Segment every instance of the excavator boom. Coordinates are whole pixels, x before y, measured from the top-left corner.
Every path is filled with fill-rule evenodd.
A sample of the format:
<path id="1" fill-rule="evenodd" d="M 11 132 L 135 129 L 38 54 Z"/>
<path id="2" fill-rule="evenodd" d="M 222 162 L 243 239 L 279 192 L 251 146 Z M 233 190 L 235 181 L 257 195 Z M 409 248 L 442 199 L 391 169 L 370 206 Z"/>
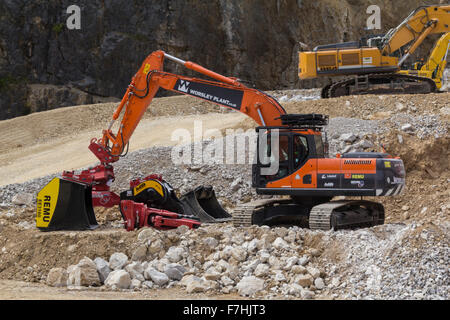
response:
<path id="1" fill-rule="evenodd" d="M 134 76 L 121 102 L 114 113 L 109 128 L 103 131 L 103 136 L 100 141 L 101 149 L 95 148 L 91 149 L 99 158 L 102 163 L 110 163 L 118 160 L 120 155 L 124 152 L 126 146 L 135 129 L 159 88 L 192 96 L 244 113 L 261 125 L 269 125 L 274 126 L 281 125 L 280 116 L 287 113 L 282 106 L 274 99 L 265 93 L 255 89 L 246 87 L 235 79 L 223 76 L 190 61 L 184 61 L 160 51 L 155 51 L 147 57 L 138 71 Z M 164 58 L 168 59 L 216 80 L 212 81 L 178 75 L 162 71 Z M 113 124 L 119 117 L 124 107 L 125 108 L 118 132 L 114 135 L 111 130 Z"/>
<path id="2" fill-rule="evenodd" d="M 414 75 L 429 78 L 434 80 L 436 84 L 437 89 L 441 89 L 443 85 L 444 72 L 447 65 L 448 54 L 450 49 L 450 31 L 442 36 L 436 43 L 428 59 L 425 63 L 416 62 L 413 67 L 413 69 L 407 69 L 399 71 L 399 74 L 410 75 Z"/>
<path id="3" fill-rule="evenodd" d="M 420 38 L 424 34 L 428 35 L 432 33 L 436 34 L 448 32 L 449 31 L 450 19 L 449 15 L 450 9 L 450 5 L 437 5 L 435 6 L 422 6 L 413 11 L 400 25 L 394 29 L 391 29 L 385 36 L 383 40 L 382 53 L 384 55 L 391 55 L 404 46 L 411 43 L 411 45 L 407 52 L 412 53 L 422 42 L 424 38 Z"/>

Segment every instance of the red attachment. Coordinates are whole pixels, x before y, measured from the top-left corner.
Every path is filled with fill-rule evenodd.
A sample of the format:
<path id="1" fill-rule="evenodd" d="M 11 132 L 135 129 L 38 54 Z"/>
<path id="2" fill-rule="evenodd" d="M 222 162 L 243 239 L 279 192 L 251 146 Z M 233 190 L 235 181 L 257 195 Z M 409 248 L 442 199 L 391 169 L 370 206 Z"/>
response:
<path id="1" fill-rule="evenodd" d="M 162 182 L 162 175 L 158 174 L 150 174 L 144 178 L 140 178 L 136 179 L 130 181 L 130 189 L 132 189 L 137 186 L 143 182 L 150 180 L 157 180 Z"/>
<path id="2" fill-rule="evenodd" d="M 152 226 L 156 228 L 157 229 L 164 230 L 176 228 L 182 225 L 187 225 L 190 229 L 197 228 L 202 224 L 199 221 L 193 220 L 186 218 L 177 218 L 179 219 L 166 218 L 162 216 L 156 215 L 152 215 L 150 218 L 152 222 Z"/>
<path id="3" fill-rule="evenodd" d="M 120 158 L 117 156 L 113 156 L 101 145 L 97 143 L 97 139 L 93 138 L 88 148 L 89 148 L 100 161 L 103 164 L 105 164 L 117 161 Z"/>
<path id="4" fill-rule="evenodd" d="M 103 163 L 94 167 L 84 170 L 79 175 L 72 171 L 64 171 L 62 175 L 64 179 L 93 186 L 92 187 L 92 205 L 110 208 L 116 205 L 120 205 L 122 214 L 125 221 L 125 228 L 128 231 L 147 226 L 151 226 L 155 228 L 163 230 L 176 228 L 182 225 L 187 225 L 190 229 L 199 227 L 201 223 L 180 214 L 161 209 L 149 208 L 144 204 L 128 200 L 121 201 L 120 196 L 110 190 L 110 184 L 114 179 L 114 175 L 113 166 Z M 157 174 L 151 174 L 144 178 L 141 178 L 130 181 L 130 187 L 133 188 L 145 181 L 153 179 L 162 181 L 162 176 Z M 95 141 L 91 141 L 90 149 L 99 146 Z"/>
<path id="5" fill-rule="evenodd" d="M 202 224 L 198 221 L 187 218 L 180 214 L 161 209 L 149 208 L 144 204 L 135 202 L 131 200 L 122 200 L 120 204 L 122 214 L 125 221 L 125 227 L 127 231 L 131 231 L 137 228 L 151 226 L 157 229 L 164 230 L 177 228 L 178 226 L 185 225 L 192 229 L 193 228 L 197 228 Z"/>
<path id="6" fill-rule="evenodd" d="M 63 171 L 62 177 L 67 180 L 86 184 L 92 186 L 92 206 L 101 206 L 109 208 L 120 204 L 120 197 L 115 193 L 110 191 L 110 182 L 114 181 L 114 175 L 113 166 L 106 164 L 101 164 L 83 171 L 79 174 L 77 174 L 73 171 Z"/>
<path id="7" fill-rule="evenodd" d="M 82 183 L 92 185 L 94 190 L 109 190 L 108 184 L 110 180 L 113 181 L 114 179 L 114 175 L 113 166 L 109 165 L 100 164 L 100 165 L 84 170 L 79 174 L 77 174 L 73 171 L 64 171 L 62 175 L 64 179 Z"/>
<path id="8" fill-rule="evenodd" d="M 99 206 L 110 208 L 116 205 L 120 205 L 120 196 L 113 192 L 109 191 L 92 191 L 92 204 L 94 207 Z"/>

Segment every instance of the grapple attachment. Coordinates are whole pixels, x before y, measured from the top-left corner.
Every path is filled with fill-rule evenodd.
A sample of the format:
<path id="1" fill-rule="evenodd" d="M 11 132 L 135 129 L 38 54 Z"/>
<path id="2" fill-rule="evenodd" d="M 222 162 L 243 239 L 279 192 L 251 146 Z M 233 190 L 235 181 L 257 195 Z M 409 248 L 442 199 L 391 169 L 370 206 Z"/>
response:
<path id="1" fill-rule="evenodd" d="M 179 200 L 172 186 L 160 177 L 152 175 L 142 179 L 137 179 L 130 182 L 130 190 L 125 191 L 120 194 L 121 200 L 131 200 L 135 202 L 146 204 L 149 207 L 167 210 L 191 217 L 197 217 L 202 222 L 213 223 L 231 221 L 231 215 L 219 204 L 212 186 L 200 186 L 193 190 L 184 194 Z"/>
<path id="2" fill-rule="evenodd" d="M 92 186 L 58 178 L 53 178 L 37 195 L 36 227 L 43 231 L 72 230 L 91 230 L 97 228 L 98 226 L 93 209 L 92 202 Z"/>
<path id="3" fill-rule="evenodd" d="M 197 216 L 201 222 L 214 223 L 219 223 L 224 222 L 231 221 L 232 217 L 225 209 L 221 206 L 216 197 L 215 192 L 212 186 L 200 186 L 195 189 L 183 195 L 180 200 L 184 205 L 186 213 Z"/>
<path id="4" fill-rule="evenodd" d="M 131 200 L 122 200 L 119 207 L 125 222 L 125 227 L 127 231 L 131 231 L 137 228 L 148 227 L 150 226 L 162 230 L 167 230 L 176 228 L 182 225 L 188 226 L 190 229 L 197 228 L 202 224 L 193 216 L 188 216 L 176 213 L 161 209 L 151 208 L 142 203 L 137 203 Z"/>

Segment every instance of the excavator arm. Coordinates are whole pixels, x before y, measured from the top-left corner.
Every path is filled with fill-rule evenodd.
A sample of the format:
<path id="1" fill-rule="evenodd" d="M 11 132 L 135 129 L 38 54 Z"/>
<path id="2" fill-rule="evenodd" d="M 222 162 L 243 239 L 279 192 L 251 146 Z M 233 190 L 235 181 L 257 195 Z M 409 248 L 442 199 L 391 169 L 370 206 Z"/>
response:
<path id="1" fill-rule="evenodd" d="M 441 78 L 444 70 L 447 64 L 448 54 L 450 47 L 450 31 L 441 37 L 436 44 L 431 53 L 428 60 L 421 68 L 422 71 L 431 71 L 436 72 L 436 77 Z"/>
<path id="2" fill-rule="evenodd" d="M 426 62 L 416 62 L 413 66 L 413 70 L 407 69 L 399 71 L 399 74 L 406 75 L 410 75 L 428 78 L 434 81 L 437 89 L 441 89 L 443 84 L 443 74 L 445 70 L 447 63 L 448 52 L 450 48 L 450 31 L 441 36 L 432 50 Z"/>
<path id="3" fill-rule="evenodd" d="M 130 183 L 133 196 L 128 200 L 128 190 L 121 196 L 110 190 L 110 186 L 115 177 L 112 163 L 118 160 L 123 154 L 133 133 L 140 121 L 145 111 L 160 88 L 196 97 L 243 113 L 255 120 L 260 126 L 282 126 L 281 116 L 286 114 L 285 110 L 274 98 L 258 90 L 246 87 L 234 78 L 223 76 L 192 62 L 182 60 L 160 51 L 155 51 L 146 58 L 132 80 L 112 117 L 109 127 L 104 131 L 101 139 L 92 139 L 89 148 L 97 157 L 101 163 L 78 174 L 73 171 L 64 171 L 62 175 L 63 179 L 55 178 L 38 195 L 38 199 L 58 199 L 54 203 L 56 217 L 51 226 L 49 222 L 53 219 L 46 217 L 38 207 L 37 226 L 43 230 L 57 230 L 63 228 L 95 228 L 97 225 L 92 207 L 98 206 L 109 207 L 119 205 L 127 230 L 150 225 L 160 229 L 174 228 L 181 225 L 186 225 L 193 229 L 200 225 L 194 216 L 153 208 L 141 203 L 136 203 L 137 188 L 159 192 L 166 202 L 170 189 L 161 178 L 151 175 L 139 181 L 138 188 Z M 163 71 L 163 64 L 165 57 L 186 67 L 214 79 L 213 81 L 177 75 Z M 199 201 L 207 201 L 211 205 L 218 203 L 212 191 L 204 188 L 195 189 L 202 194 L 192 196 Z M 112 131 L 113 125 L 119 118 L 122 113 L 122 118 L 116 135 Z M 228 218 L 228 213 L 214 213 L 222 218 Z M 70 213 L 72 221 L 65 221 L 66 212 Z M 62 194 L 70 195 L 66 197 L 58 197 L 60 188 Z M 196 203 L 189 198 L 188 205 Z M 173 204 L 180 202 L 172 199 Z M 217 204 L 214 208 L 222 208 Z"/>
<path id="4" fill-rule="evenodd" d="M 97 142 L 94 138 L 89 147 L 102 163 L 106 164 L 117 161 L 124 151 L 134 131 L 159 88 L 192 96 L 235 110 L 242 112 L 254 120 L 260 125 L 274 126 L 281 125 L 280 116 L 286 113 L 282 106 L 273 98 L 267 94 L 256 89 L 249 88 L 240 83 L 237 79 L 221 75 L 192 62 L 182 60 L 167 54 L 162 51 L 155 51 L 146 58 L 132 80 L 120 103 L 114 113 L 108 129 L 103 130 L 103 137 Z M 166 58 L 216 80 L 212 81 L 172 74 L 163 71 L 163 63 Z M 114 135 L 111 129 L 114 123 L 119 117 L 123 110 L 123 116 L 118 131 Z"/>
<path id="5" fill-rule="evenodd" d="M 383 55 L 391 55 L 401 48 L 409 44 L 405 52 L 406 53 L 399 61 L 398 65 L 401 66 L 408 57 L 415 52 L 415 51 L 430 34 L 436 34 L 448 32 L 450 31 L 450 5 L 437 5 L 435 6 L 426 6 L 420 7 L 415 10 L 397 27 L 388 32 L 383 39 L 382 52 Z"/>

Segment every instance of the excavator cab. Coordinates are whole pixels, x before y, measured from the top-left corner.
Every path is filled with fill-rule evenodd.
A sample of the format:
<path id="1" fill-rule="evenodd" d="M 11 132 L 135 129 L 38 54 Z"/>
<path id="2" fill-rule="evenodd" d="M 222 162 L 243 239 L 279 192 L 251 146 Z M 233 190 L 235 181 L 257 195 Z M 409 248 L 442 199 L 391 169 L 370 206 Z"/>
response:
<path id="1" fill-rule="evenodd" d="M 279 180 L 288 176 L 302 166 L 310 156 L 310 149 L 309 145 L 314 144 L 313 140 L 308 142 L 312 138 L 307 135 L 295 132 L 263 127 L 259 127 L 256 131 L 264 131 L 262 138 L 262 142 L 258 143 L 257 152 L 257 162 L 253 167 L 254 187 L 263 187 L 270 181 Z"/>
<path id="2" fill-rule="evenodd" d="M 253 174 L 253 187 L 258 189 L 268 187 L 268 184 L 280 183 L 290 187 L 293 183 L 292 179 L 300 179 L 307 184 L 312 180 L 312 172 L 301 177 L 297 176 L 291 177 L 294 173 L 304 167 L 306 168 L 305 164 L 313 159 L 324 158 L 326 154 L 326 143 L 322 139 L 322 127 L 328 123 L 328 116 L 316 114 L 295 114 L 281 116 L 286 126 L 274 127 L 257 127 L 258 137 L 256 164 L 252 166 Z"/>
<path id="3" fill-rule="evenodd" d="M 253 174 L 253 187 L 257 188 L 265 188 L 269 182 L 272 183 L 279 180 L 284 181 L 287 186 L 292 184 L 292 174 L 302 168 L 310 159 L 324 158 L 326 151 L 326 144 L 322 139 L 321 128 L 328 123 L 328 116 L 315 114 L 297 115 L 283 115 L 283 121 L 288 126 L 272 127 L 260 127 L 256 128 L 258 136 L 256 164 L 252 166 Z M 307 182 L 311 179 L 311 175 L 306 174 L 302 179 Z M 293 179 L 299 179 L 296 175 Z"/>

